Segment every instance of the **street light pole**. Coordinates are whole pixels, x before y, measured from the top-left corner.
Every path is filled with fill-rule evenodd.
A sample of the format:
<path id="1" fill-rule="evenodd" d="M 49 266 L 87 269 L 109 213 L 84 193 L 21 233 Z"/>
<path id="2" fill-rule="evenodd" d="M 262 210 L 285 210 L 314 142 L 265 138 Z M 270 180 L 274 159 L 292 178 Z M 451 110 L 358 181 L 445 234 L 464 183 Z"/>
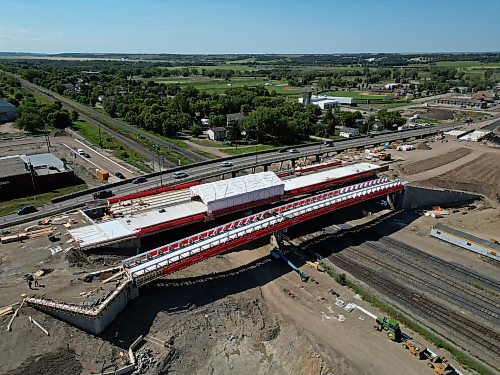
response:
<path id="1" fill-rule="evenodd" d="M 160 151 L 159 146 L 156 146 L 158 158 L 158 162 L 160 175 L 160 187 L 162 187 L 162 175 L 161 164 Z"/>

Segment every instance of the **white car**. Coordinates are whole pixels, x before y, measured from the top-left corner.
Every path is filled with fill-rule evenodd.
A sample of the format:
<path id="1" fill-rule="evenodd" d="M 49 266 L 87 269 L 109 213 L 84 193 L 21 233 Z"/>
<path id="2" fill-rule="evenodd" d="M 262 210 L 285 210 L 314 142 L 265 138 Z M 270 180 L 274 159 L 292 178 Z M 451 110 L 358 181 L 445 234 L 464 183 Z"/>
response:
<path id="1" fill-rule="evenodd" d="M 82 156 L 86 154 L 86 152 L 82 149 L 77 149 L 77 153 L 80 155 L 82 155 Z"/>
<path id="2" fill-rule="evenodd" d="M 221 163 L 220 166 L 225 168 L 226 167 L 230 167 L 234 165 L 232 163 L 228 161 L 225 161 Z"/>

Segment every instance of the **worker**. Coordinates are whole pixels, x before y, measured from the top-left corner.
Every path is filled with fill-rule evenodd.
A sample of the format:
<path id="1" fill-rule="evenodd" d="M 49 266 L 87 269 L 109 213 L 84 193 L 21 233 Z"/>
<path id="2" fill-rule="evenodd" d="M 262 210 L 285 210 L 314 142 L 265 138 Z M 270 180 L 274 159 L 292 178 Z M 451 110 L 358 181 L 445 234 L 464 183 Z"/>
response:
<path id="1" fill-rule="evenodd" d="M 25 278 L 28 283 L 29 289 L 33 289 L 32 285 L 33 281 L 35 281 L 35 285 L 38 283 L 35 280 L 35 279 L 32 274 L 27 274 L 25 277 Z"/>

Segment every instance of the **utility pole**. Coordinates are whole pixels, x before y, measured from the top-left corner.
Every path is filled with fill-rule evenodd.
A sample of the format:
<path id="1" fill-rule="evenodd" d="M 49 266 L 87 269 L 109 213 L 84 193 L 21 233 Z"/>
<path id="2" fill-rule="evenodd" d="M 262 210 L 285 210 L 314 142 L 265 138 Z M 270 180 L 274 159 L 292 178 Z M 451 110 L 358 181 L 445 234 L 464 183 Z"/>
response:
<path id="1" fill-rule="evenodd" d="M 98 122 L 98 126 L 99 138 L 99 145 L 101 149 L 102 147 L 101 132 L 101 126 L 100 122 Z"/>
<path id="2" fill-rule="evenodd" d="M 30 169 L 30 174 L 34 191 L 33 194 L 34 201 L 36 202 L 36 188 L 33 173 L 34 175 L 34 169 L 30 161 L 28 164 L 29 171 Z"/>
<path id="3" fill-rule="evenodd" d="M 162 177 L 161 162 L 160 151 L 159 146 L 156 146 L 157 153 L 158 157 L 158 161 L 160 176 L 160 187 L 162 187 Z"/>

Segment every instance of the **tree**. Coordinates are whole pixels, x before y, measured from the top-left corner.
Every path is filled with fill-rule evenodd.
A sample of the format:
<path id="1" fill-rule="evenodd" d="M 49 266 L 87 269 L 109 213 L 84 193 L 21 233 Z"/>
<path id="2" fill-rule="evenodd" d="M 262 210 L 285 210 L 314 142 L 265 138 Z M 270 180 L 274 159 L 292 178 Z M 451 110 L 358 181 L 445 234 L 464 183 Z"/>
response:
<path id="1" fill-rule="evenodd" d="M 385 109 L 378 111 L 377 116 L 377 117 L 382 124 L 387 128 L 394 129 L 406 123 L 406 119 L 402 117 L 400 113 L 396 111 L 388 111 Z"/>
<path id="2" fill-rule="evenodd" d="M 63 129 L 72 125 L 72 120 L 70 115 L 68 111 L 64 110 L 59 110 L 61 111 L 54 112 L 52 115 L 52 120 L 51 125 L 56 128 L 61 129 Z"/>
<path id="3" fill-rule="evenodd" d="M 338 120 L 334 114 L 331 108 L 328 108 L 326 112 L 324 117 L 322 121 L 325 130 L 328 135 L 334 135 L 335 133 L 335 129 L 338 124 Z M 324 137 L 325 134 L 320 135 Z"/>
<path id="4" fill-rule="evenodd" d="M 78 120 L 79 116 L 78 112 L 74 110 L 72 110 L 71 113 L 71 118 L 72 122 L 76 122 Z"/>
<path id="5" fill-rule="evenodd" d="M 241 127 L 240 121 L 230 121 L 227 127 L 227 138 L 231 145 L 235 144 L 240 140 L 242 136 Z"/>
<path id="6" fill-rule="evenodd" d="M 194 137 L 198 137 L 203 134 L 203 131 L 200 125 L 196 124 L 197 125 L 192 126 L 191 131 L 191 135 Z"/>
<path id="7" fill-rule="evenodd" d="M 44 122 L 39 114 L 31 112 L 27 112 L 17 116 L 17 123 L 19 127 L 31 133 L 34 133 L 40 130 L 44 126 Z"/>

